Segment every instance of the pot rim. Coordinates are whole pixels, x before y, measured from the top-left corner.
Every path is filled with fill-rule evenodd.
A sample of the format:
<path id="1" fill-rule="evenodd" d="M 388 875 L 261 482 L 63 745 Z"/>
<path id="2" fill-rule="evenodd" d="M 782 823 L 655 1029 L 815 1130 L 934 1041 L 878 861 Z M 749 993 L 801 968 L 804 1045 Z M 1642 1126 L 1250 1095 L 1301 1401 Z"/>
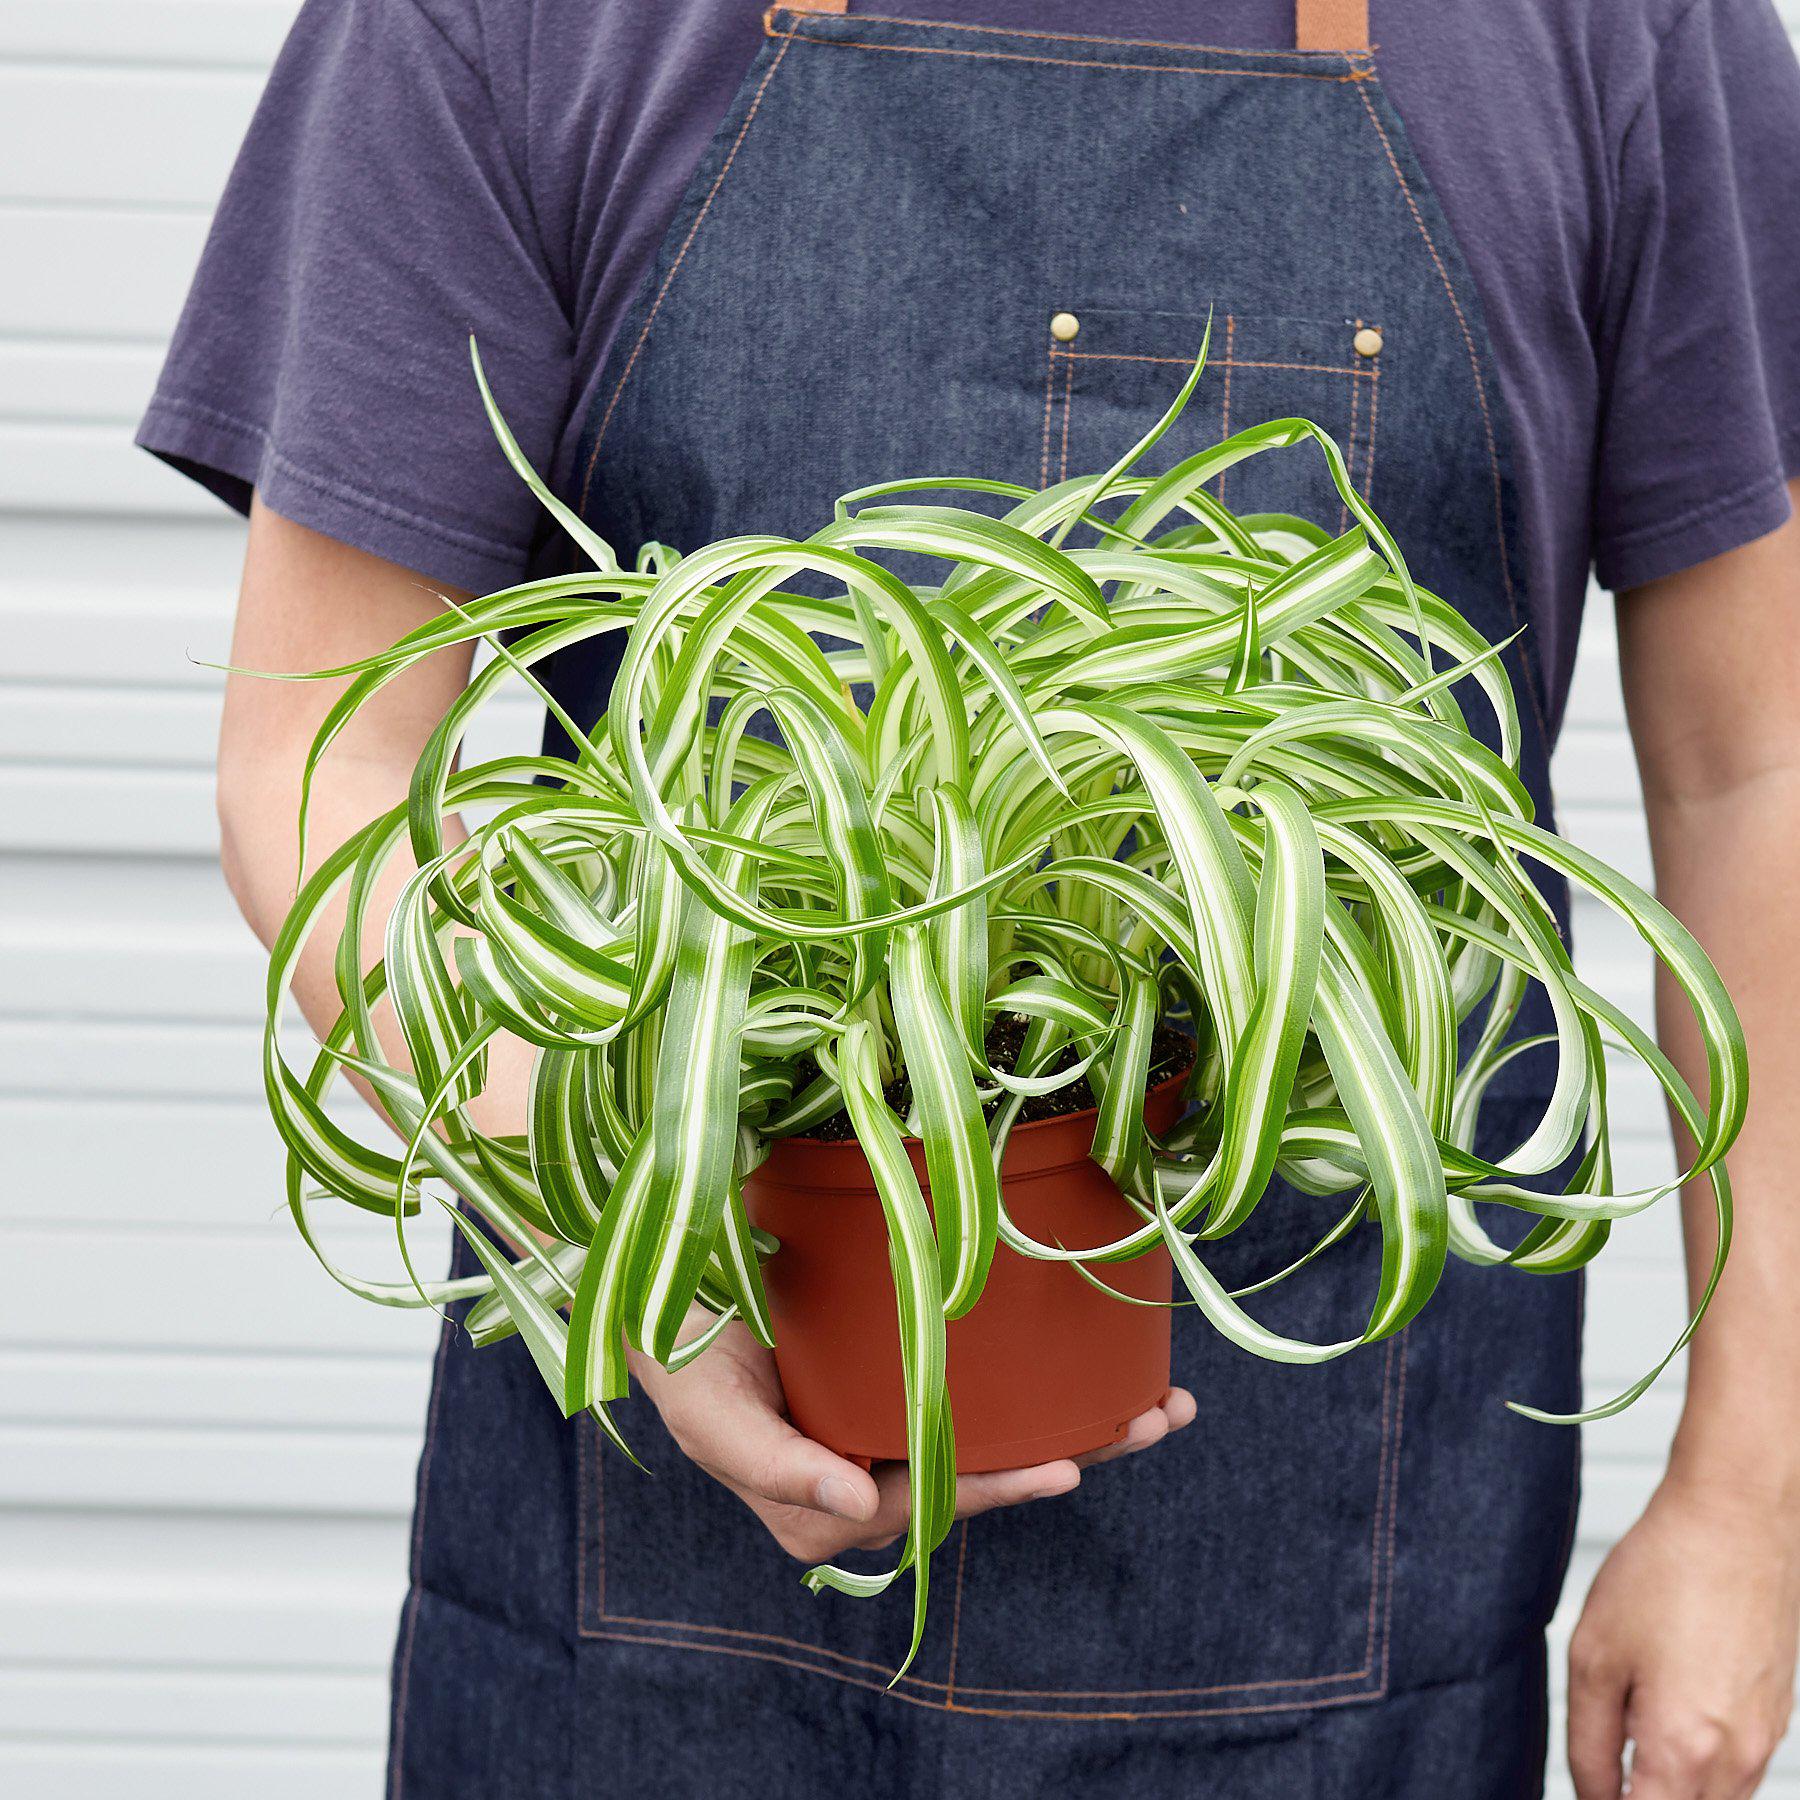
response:
<path id="1" fill-rule="evenodd" d="M 1049 1128 L 1066 1129 L 1083 1121 L 1097 1119 L 1099 1108 L 1095 1106 L 1072 1113 L 1060 1114 L 1015 1125 L 1008 1141 Z M 848 1137 L 828 1139 L 796 1134 L 767 1139 L 770 1148 L 808 1146 L 830 1151 L 853 1147 L 861 1151 L 861 1139 L 853 1133 Z M 1182 1068 L 1145 1089 L 1145 1102 L 1160 1097 L 1192 1074 L 1198 1059 L 1196 1055 Z M 922 1145 L 923 1140 L 911 1134 L 902 1134 L 902 1141 L 909 1146 Z"/>

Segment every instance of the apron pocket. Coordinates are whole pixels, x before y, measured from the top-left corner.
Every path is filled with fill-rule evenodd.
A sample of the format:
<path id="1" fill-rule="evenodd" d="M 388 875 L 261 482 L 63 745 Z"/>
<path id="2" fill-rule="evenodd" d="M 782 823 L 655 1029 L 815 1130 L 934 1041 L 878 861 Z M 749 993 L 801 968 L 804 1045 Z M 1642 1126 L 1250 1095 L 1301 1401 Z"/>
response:
<path id="1" fill-rule="evenodd" d="M 1357 490 L 1367 499 L 1372 481 L 1379 419 L 1380 355 L 1360 355 L 1354 345 L 1369 323 L 1359 316 L 1322 319 L 1234 311 L 1221 299 L 1214 310 L 1207 370 L 1181 418 L 1151 453 L 1144 467 L 1158 473 L 1237 430 L 1283 417 L 1300 416 L 1319 425 L 1337 441 Z M 1106 469 L 1169 407 L 1200 348 L 1207 315 L 1078 306 L 1078 335 L 1066 342 L 1048 339 L 1039 476 L 1042 485 Z M 1264 453 L 1217 478 L 1211 489 L 1237 513 L 1284 512 L 1307 518 L 1335 535 L 1348 527 L 1349 516 L 1316 445 Z"/>
<path id="2" fill-rule="evenodd" d="M 1385 1691 L 1407 1352 L 1404 1336 L 1312 1369 L 1271 1365 L 1229 1346 L 1185 1306 L 1176 1312 L 1175 1379 L 1197 1393 L 1199 1420 L 1168 1445 L 1090 1471 L 1076 1494 L 959 1524 L 933 1561 L 933 1599 L 925 1644 L 894 1696 L 914 1704 L 987 1715 L 1093 1720 L 1226 1717 L 1375 1700 Z M 584 1637 L 758 1659 L 880 1693 L 905 1650 L 911 1615 L 904 1584 L 872 1603 L 805 1593 L 799 1572 L 733 1496 L 685 1463 L 641 1400 L 620 1410 L 630 1440 L 656 1471 L 650 1480 L 627 1468 L 582 1420 L 578 1627 Z M 1380 1236 L 1370 1227 L 1251 1306 L 1276 1329 L 1317 1338 L 1359 1331 L 1379 1278 Z M 1268 1276 L 1311 1244 L 1336 1217 L 1333 1205 L 1276 1188 L 1246 1228 L 1208 1252 L 1209 1263 L 1233 1287 Z M 891 1567 L 892 1549 L 847 1562 Z"/>

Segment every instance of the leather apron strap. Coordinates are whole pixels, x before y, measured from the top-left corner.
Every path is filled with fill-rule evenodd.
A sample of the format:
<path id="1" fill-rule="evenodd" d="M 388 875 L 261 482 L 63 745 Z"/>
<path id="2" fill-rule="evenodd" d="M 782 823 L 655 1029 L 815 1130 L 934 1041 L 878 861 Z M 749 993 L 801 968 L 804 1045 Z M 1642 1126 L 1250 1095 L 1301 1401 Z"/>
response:
<path id="1" fill-rule="evenodd" d="M 1369 35 L 1368 0 L 1296 0 L 1296 48 L 1313 51 L 1364 51 L 1370 48 Z M 843 14 L 847 11 L 847 0 L 784 0 L 786 11 Z"/>
<path id="2" fill-rule="evenodd" d="M 1296 0 L 1296 47 L 1301 50 L 1354 52 L 1370 49 L 1368 0 Z"/>

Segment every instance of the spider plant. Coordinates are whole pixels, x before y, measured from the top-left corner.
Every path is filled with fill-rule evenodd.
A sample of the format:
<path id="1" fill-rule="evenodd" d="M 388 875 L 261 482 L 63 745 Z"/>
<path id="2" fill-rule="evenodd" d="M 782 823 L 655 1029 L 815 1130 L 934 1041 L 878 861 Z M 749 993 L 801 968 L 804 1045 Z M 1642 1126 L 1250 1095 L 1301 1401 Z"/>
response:
<path id="1" fill-rule="evenodd" d="M 297 1228 L 338 1282 L 379 1304 L 434 1307 L 465 1298 L 477 1341 L 518 1334 L 568 1415 L 590 1411 L 612 1439 L 629 1343 L 674 1368 L 700 1355 L 730 1320 L 771 1336 L 741 1184 L 772 1142 L 846 1109 L 874 1172 L 893 1250 L 915 1506 L 897 1567 L 881 1577 L 815 1567 L 806 1582 L 867 1596 L 912 1570 L 916 1651 L 932 1553 L 952 1524 L 956 1448 L 945 1384 L 945 1325 L 978 1302 L 997 1243 L 1089 1272 L 1166 1245 L 1192 1302 L 1226 1340 L 1264 1358 L 1313 1364 L 1398 1332 L 1427 1303 L 1449 1256 L 1553 1275 L 1587 1262 L 1619 1219 L 1705 1175 L 1717 1200 L 1720 1271 L 1731 1219 L 1723 1156 L 1745 1112 L 1745 1043 L 1726 992 L 1695 940 L 1648 892 L 1532 822 L 1513 695 L 1498 655 L 1445 600 L 1419 587 L 1324 431 L 1298 418 L 1256 425 L 1154 476 L 1134 472 L 1193 392 L 1198 364 L 1165 418 L 1109 470 L 1038 491 L 991 479 L 903 478 L 847 494 L 811 537 L 741 536 L 678 554 L 651 545 L 628 568 L 528 467 L 475 365 L 503 453 L 594 566 L 446 608 L 381 654 L 312 677 L 347 680 L 312 748 L 307 780 L 353 713 L 415 661 L 476 638 L 496 648 L 418 758 L 408 800 L 337 848 L 305 883 L 271 955 L 265 1071 Z M 1385 1246 L 1365 1330 L 1346 1342 L 1306 1343 L 1271 1332 L 1208 1270 L 1207 1246 L 1249 1222 L 1276 1175 L 1323 1206 L 1316 1256 L 1365 1221 Z M 1087 1076 L 1100 1098 L 1091 1152 L 1137 1209 L 1116 1243 L 1077 1254 L 1030 1237 L 1006 1213 L 995 1168 L 1025 1100 Z M 1592 893 L 1638 930 L 1693 1007 L 1708 1066 L 1704 1103 L 1634 1020 L 1578 978 L 1528 863 Z M 1609 1050 L 1644 1064 L 1692 1132 L 1693 1160 L 1675 1181 L 1615 1193 L 1606 1112 Z M 1355 525 L 1337 537 L 1298 517 L 1234 517 L 1206 484 L 1247 457 L 1320 454 Z M 341 894 L 340 1017 L 304 1073 L 283 1056 L 278 1019 L 302 944 Z M 504 684 L 524 682 L 563 725 L 575 753 L 458 764 L 469 723 Z M 1484 1091 L 1510 1057 L 1552 1043 L 1557 1074 L 1534 1128 L 1495 1161 L 1473 1150 Z M 369 1280 L 334 1264 L 314 1227 L 321 1199 L 393 1218 L 406 1278 Z M 604 718 L 586 729 L 533 672 L 550 654 L 612 633 L 623 653 Z M 497 1033 L 537 1047 L 524 1129 L 489 1136 L 467 1116 Z M 1156 1142 L 1141 1118 L 1154 1027 L 1173 1019 L 1195 1039 L 1188 1118 Z M 406 1220 L 443 1196 L 483 1271 L 472 1279 L 422 1279 L 408 1253 Z M 325 1103 L 346 1070 L 363 1076 L 407 1140 L 398 1154 L 346 1131 Z M 411 863 L 372 972 L 358 958 L 377 877 L 396 854 Z M 985 1031 L 1003 1013 L 1028 1022 L 1014 1067 L 991 1066 Z M 1512 1026 L 1531 983 L 1548 995 L 1555 1031 L 1522 1044 Z M 1477 1201 L 1532 1215 L 1513 1248 L 1488 1236 Z M 920 1136 L 938 1206 L 929 1212 L 903 1143 Z M 372 1012 L 385 994 L 403 1045 L 383 1045 Z M 1641 1393 L 1664 1365 L 1582 1417 L 1609 1415 Z M 902 582 L 887 561 L 904 551 L 936 579 Z M 903 1121 L 883 1091 L 903 1071 L 913 1098 Z M 1464 701 L 1486 714 L 1491 749 L 1471 730 Z"/>

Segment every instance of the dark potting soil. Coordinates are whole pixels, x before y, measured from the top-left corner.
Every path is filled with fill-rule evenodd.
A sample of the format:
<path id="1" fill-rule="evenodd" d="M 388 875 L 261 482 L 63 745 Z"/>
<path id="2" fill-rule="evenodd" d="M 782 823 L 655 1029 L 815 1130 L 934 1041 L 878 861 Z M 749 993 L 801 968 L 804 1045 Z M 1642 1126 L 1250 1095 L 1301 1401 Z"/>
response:
<path id="1" fill-rule="evenodd" d="M 1099 1102 L 1085 1074 L 1068 1086 L 1026 1099 L 1018 1117 L 1021 1123 L 1078 1113 L 1095 1107 Z M 1147 1086 L 1151 1087 L 1191 1066 L 1194 1059 L 1194 1040 L 1172 1027 L 1158 1025 L 1153 1033 Z M 1010 1072 L 1016 1067 L 1029 1022 L 1019 1014 L 1001 1014 L 992 1022 L 985 1038 L 990 1067 Z M 856 1134 L 846 1111 L 840 1110 L 807 1130 L 807 1138 L 843 1142 Z M 883 1093 L 891 1109 L 903 1121 L 911 1105 L 911 1085 L 904 1075 L 887 1085 Z M 810 1058 L 798 1059 L 794 1092 L 799 1093 L 820 1073 Z M 1081 1060 L 1073 1046 L 1065 1046 L 1054 1064 L 1054 1072 L 1065 1071 Z M 1001 1103 L 997 1098 L 984 1110 L 991 1119 Z"/>

